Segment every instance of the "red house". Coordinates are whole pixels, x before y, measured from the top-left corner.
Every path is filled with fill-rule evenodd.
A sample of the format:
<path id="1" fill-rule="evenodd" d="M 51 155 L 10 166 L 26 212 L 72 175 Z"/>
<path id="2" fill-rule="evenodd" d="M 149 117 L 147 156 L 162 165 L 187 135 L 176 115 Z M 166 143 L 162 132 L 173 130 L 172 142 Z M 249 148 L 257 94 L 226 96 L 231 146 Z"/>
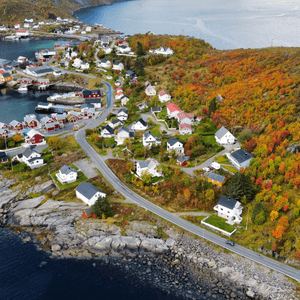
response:
<path id="1" fill-rule="evenodd" d="M 34 84 L 34 79 L 28 78 L 23 78 L 22 81 L 23 84 Z"/>
<path id="2" fill-rule="evenodd" d="M 65 113 L 63 114 L 52 114 L 51 116 L 53 121 L 65 124 L 66 120 L 66 115 Z"/>
<path id="3" fill-rule="evenodd" d="M 8 130 L 6 129 L 0 129 L 0 137 L 5 138 L 5 139 L 8 138 Z"/>
<path id="4" fill-rule="evenodd" d="M 0 129 L 7 129 L 8 131 L 9 127 L 7 124 L 0 122 Z"/>
<path id="5" fill-rule="evenodd" d="M 33 129 L 31 129 L 27 134 L 27 136 L 25 138 L 25 142 L 29 144 L 33 144 L 32 145 L 41 143 L 45 142 L 45 140 L 43 136 L 37 131 Z"/>
<path id="6" fill-rule="evenodd" d="M 82 91 L 83 98 L 87 99 L 92 98 L 101 98 L 101 91 L 99 90 L 86 90 Z"/>
<path id="7" fill-rule="evenodd" d="M 49 85 L 50 84 L 50 80 L 46 78 L 39 78 L 38 80 L 38 84 L 41 85 Z"/>
<path id="8" fill-rule="evenodd" d="M 14 130 L 18 131 L 22 131 L 24 129 L 23 124 L 15 120 L 13 120 L 13 121 L 9 123 L 10 127 Z"/>
<path id="9" fill-rule="evenodd" d="M 46 124 L 44 126 L 47 131 L 52 131 L 56 129 L 59 129 L 59 123 L 57 122 L 52 122 L 48 123 L 44 123 Z"/>
<path id="10" fill-rule="evenodd" d="M 24 121 L 25 125 L 29 128 L 36 128 L 40 127 L 40 125 L 36 118 L 31 116 L 28 116 L 28 115 L 24 117 Z"/>

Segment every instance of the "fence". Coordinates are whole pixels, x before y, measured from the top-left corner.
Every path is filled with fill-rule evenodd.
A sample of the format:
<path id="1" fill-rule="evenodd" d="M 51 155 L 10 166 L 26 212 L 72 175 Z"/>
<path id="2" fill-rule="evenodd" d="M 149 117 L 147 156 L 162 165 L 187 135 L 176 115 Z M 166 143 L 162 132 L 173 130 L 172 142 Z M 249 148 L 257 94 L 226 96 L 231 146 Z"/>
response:
<path id="1" fill-rule="evenodd" d="M 212 229 L 213 230 L 215 230 L 221 232 L 222 234 L 230 237 L 236 230 L 235 228 L 231 233 L 230 233 L 219 228 L 205 222 L 205 220 L 209 217 L 207 217 L 201 221 L 201 225 L 202 224 Z"/>

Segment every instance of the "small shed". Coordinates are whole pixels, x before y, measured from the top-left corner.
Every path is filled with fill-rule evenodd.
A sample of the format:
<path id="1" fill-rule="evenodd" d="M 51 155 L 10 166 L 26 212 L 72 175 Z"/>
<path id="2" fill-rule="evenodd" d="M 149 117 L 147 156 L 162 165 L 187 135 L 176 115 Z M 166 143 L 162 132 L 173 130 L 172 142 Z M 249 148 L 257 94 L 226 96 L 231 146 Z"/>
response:
<path id="1" fill-rule="evenodd" d="M 218 186 L 223 186 L 223 185 L 226 181 L 226 177 L 222 176 L 223 175 L 216 174 L 212 172 L 210 172 L 208 177 L 208 181 Z"/>

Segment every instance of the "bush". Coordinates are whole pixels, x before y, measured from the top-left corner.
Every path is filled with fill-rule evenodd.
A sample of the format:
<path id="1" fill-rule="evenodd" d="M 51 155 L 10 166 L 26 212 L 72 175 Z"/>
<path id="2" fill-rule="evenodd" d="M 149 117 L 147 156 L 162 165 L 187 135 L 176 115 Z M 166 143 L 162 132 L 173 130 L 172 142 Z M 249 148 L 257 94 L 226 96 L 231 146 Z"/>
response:
<path id="1" fill-rule="evenodd" d="M 85 132 L 86 132 L 86 136 L 90 136 L 93 132 L 93 130 L 91 129 L 86 129 Z"/>
<path id="2" fill-rule="evenodd" d="M 9 148 L 13 148 L 15 146 L 15 142 L 14 141 L 10 141 L 9 143 L 8 141 L 8 146 Z"/>
<path id="3" fill-rule="evenodd" d="M 252 212 L 251 219 L 253 223 L 259 225 L 263 224 L 265 220 L 265 216 L 263 203 L 259 202 L 257 202 L 254 207 L 253 211 Z M 263 223 L 262 221 L 263 219 Z M 262 224 L 259 224 L 260 223 Z"/>
<path id="4" fill-rule="evenodd" d="M 57 154 L 59 156 L 60 156 L 65 152 L 61 151 L 58 151 Z"/>

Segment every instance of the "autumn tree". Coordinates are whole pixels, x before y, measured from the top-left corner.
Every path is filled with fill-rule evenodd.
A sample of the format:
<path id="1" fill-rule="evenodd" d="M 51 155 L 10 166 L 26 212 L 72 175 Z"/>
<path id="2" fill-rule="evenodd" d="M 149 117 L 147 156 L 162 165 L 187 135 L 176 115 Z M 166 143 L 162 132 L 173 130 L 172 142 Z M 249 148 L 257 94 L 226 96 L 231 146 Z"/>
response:
<path id="1" fill-rule="evenodd" d="M 273 210 L 270 214 L 271 220 L 273 221 L 277 219 L 279 215 L 279 213 L 277 211 Z"/>
<path id="2" fill-rule="evenodd" d="M 90 137 L 91 137 L 91 140 L 95 143 L 98 141 L 99 137 L 97 133 L 92 133 Z"/>
<path id="3" fill-rule="evenodd" d="M 101 59 L 105 57 L 105 54 L 103 50 L 99 50 L 101 51 L 98 51 L 97 56 L 100 60 Z"/>
<path id="4" fill-rule="evenodd" d="M 265 216 L 264 207 L 263 203 L 259 202 L 257 202 L 254 207 L 254 208 L 252 212 L 251 219 L 254 224 L 260 225 L 264 223 L 266 217 Z"/>
<path id="5" fill-rule="evenodd" d="M 205 194 L 205 197 L 207 202 L 211 202 L 213 201 L 215 197 L 215 193 L 214 190 L 210 189 L 208 189 Z"/>
<path id="6" fill-rule="evenodd" d="M 50 137 L 48 143 L 49 147 L 56 150 L 61 148 L 62 146 L 62 141 L 60 137 Z"/>
<path id="7" fill-rule="evenodd" d="M 23 139 L 21 135 L 19 134 L 17 134 L 13 136 L 13 138 L 14 142 L 18 143 L 19 142 Z"/>
<path id="8" fill-rule="evenodd" d="M 226 195 L 236 200 L 240 200 L 244 197 L 242 196 L 246 196 L 247 201 L 251 201 L 254 197 L 256 193 L 256 190 L 252 182 L 250 177 L 244 173 L 239 173 L 238 171 L 231 179 L 228 184 L 228 189 L 227 187 Z"/>

